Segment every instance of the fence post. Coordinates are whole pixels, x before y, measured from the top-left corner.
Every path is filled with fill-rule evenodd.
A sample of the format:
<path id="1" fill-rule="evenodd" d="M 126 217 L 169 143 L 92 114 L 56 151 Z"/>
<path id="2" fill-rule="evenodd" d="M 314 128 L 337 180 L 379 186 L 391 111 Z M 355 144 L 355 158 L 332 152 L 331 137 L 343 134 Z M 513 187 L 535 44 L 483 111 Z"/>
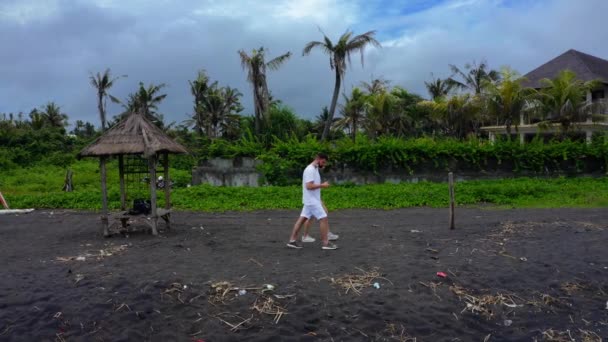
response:
<path id="1" fill-rule="evenodd" d="M 453 173 L 449 171 L 448 176 L 449 194 L 450 198 L 449 209 L 449 226 L 450 230 L 451 230 L 455 229 L 454 222 L 454 211 L 455 207 L 454 192 L 454 188 Z"/>

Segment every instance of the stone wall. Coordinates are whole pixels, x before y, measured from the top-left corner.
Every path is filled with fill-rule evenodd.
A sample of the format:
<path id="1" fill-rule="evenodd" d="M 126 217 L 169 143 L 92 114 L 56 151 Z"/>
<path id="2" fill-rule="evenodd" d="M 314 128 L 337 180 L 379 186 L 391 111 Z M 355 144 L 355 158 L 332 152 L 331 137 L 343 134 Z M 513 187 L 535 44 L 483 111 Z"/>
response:
<path id="1" fill-rule="evenodd" d="M 331 169 L 321 172 L 322 179 L 333 184 L 342 184 L 346 183 L 359 185 L 366 184 L 411 182 L 415 183 L 423 181 L 443 182 L 447 181 L 448 168 L 453 171 L 455 181 L 490 179 L 500 179 L 518 177 L 553 177 L 562 175 L 579 176 L 595 176 L 600 177 L 606 175 L 605 166 L 595 163 L 589 163 L 584 170 L 574 170 L 572 161 L 564 161 L 560 167 L 561 171 L 530 172 L 532 171 L 513 172 L 514 166 L 508 162 L 501 163 L 491 162 L 486 165 L 487 171 L 471 170 L 464 162 L 451 164 L 441 171 L 431 165 L 412 171 L 389 169 L 376 173 L 358 170 L 344 166 L 335 166 Z M 222 159 L 216 158 L 204 162 L 193 170 L 192 177 L 192 184 L 209 184 L 219 186 L 260 186 L 263 178 L 256 168 L 262 161 L 250 158 Z M 306 165 L 302 165 L 303 170 Z"/>
<path id="2" fill-rule="evenodd" d="M 227 159 L 215 158 L 209 160 L 203 161 L 199 166 L 194 168 L 192 172 L 192 184 L 209 184 L 217 186 L 251 186 L 256 187 L 260 185 L 260 176 L 256 169 L 259 161 L 252 158 L 243 158 Z"/>

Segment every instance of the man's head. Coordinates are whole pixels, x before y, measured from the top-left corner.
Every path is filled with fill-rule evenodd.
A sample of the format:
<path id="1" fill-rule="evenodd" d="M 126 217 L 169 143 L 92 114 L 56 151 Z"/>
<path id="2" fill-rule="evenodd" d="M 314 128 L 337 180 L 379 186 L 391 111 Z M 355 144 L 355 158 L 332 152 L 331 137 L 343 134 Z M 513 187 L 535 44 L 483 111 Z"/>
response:
<path id="1" fill-rule="evenodd" d="M 315 160 L 317 164 L 320 168 L 323 168 L 325 165 L 328 159 L 328 156 L 324 153 L 318 153 L 316 156 Z"/>

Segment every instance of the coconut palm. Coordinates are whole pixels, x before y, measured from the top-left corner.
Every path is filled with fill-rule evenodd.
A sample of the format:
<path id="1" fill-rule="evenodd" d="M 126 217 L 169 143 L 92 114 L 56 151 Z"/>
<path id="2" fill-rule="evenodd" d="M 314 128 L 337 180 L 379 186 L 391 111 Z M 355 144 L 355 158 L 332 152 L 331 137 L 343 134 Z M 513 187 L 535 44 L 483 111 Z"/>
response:
<path id="1" fill-rule="evenodd" d="M 555 79 L 546 79 L 540 80 L 543 87 L 540 93 L 540 98 L 543 105 L 545 115 L 548 116 L 549 121 L 559 122 L 564 130 L 567 130 L 573 122 L 582 122 L 590 116 L 589 105 L 586 101 L 586 96 L 588 92 L 596 88 L 600 82 L 594 81 L 584 82 L 578 79 L 575 73 L 569 70 L 564 70 L 559 73 Z"/>
<path id="2" fill-rule="evenodd" d="M 45 124 L 51 127 L 58 128 L 63 128 L 68 125 L 67 119 L 68 121 L 68 117 L 66 114 L 62 113 L 60 107 L 53 102 L 49 102 L 44 106 L 43 106 L 41 115 L 44 120 Z"/>
<path id="3" fill-rule="evenodd" d="M 377 79 L 372 79 L 371 82 L 361 82 L 362 87 L 367 93 L 372 94 L 377 94 L 388 91 L 389 86 L 391 81 L 380 78 L 375 78 Z"/>
<path id="4" fill-rule="evenodd" d="M 453 87 L 453 83 L 447 80 L 439 78 L 434 78 L 434 76 L 430 82 L 424 82 L 428 92 L 432 100 L 434 100 L 438 98 L 447 96 L 451 91 Z"/>
<path id="5" fill-rule="evenodd" d="M 344 96 L 345 104 L 343 105 L 341 110 L 342 118 L 337 121 L 337 127 L 348 127 L 353 141 L 354 143 L 356 140 L 356 136 L 358 131 L 365 119 L 365 112 L 367 104 L 367 99 L 365 94 L 360 89 L 356 87 L 352 89 L 350 97 Z"/>
<path id="6" fill-rule="evenodd" d="M 106 118 L 107 98 L 116 103 L 120 103 L 120 101 L 115 97 L 109 94 L 108 91 L 114 84 L 116 80 L 122 77 L 127 77 L 125 75 L 118 77 L 112 77 L 110 69 L 108 67 L 103 73 L 91 74 L 89 78 L 91 84 L 97 91 L 98 108 L 101 122 L 102 131 L 105 131 L 106 127 Z"/>
<path id="7" fill-rule="evenodd" d="M 30 122 L 32 129 L 37 130 L 41 129 L 45 124 L 45 119 L 41 112 L 36 109 L 34 109 L 29 113 L 30 121 Z"/>
<path id="8" fill-rule="evenodd" d="M 500 73 L 495 70 L 489 70 L 486 61 L 482 61 L 479 65 L 474 62 L 472 64 L 466 63 L 463 71 L 455 65 L 449 65 L 453 75 L 446 80 L 452 87 L 461 89 L 462 90 L 469 90 L 476 94 L 481 94 L 483 87 L 488 81 L 495 82 L 500 80 Z M 459 76 L 460 80 L 456 79 L 455 76 Z"/>
<path id="9" fill-rule="evenodd" d="M 536 90 L 529 88 L 524 88 L 521 84 L 525 79 L 520 77 L 516 72 L 508 68 L 501 69 L 501 82 L 498 84 L 494 82 L 486 81 L 485 88 L 485 92 L 483 96 L 484 103 L 487 114 L 496 120 L 498 124 L 504 124 L 509 135 L 511 132 L 511 127 L 514 123 L 516 130 L 519 122 L 523 116 L 525 111 L 529 109 L 532 102 L 536 94 Z"/>
<path id="10" fill-rule="evenodd" d="M 205 130 L 206 126 L 205 121 L 206 120 L 205 113 L 206 115 L 205 106 L 206 98 L 208 91 L 210 87 L 209 83 L 209 79 L 204 70 L 198 72 L 197 79 L 193 81 L 189 81 L 191 93 L 194 98 L 194 113 L 192 119 L 188 120 L 190 125 L 194 127 L 195 131 L 202 135 Z"/>
<path id="11" fill-rule="evenodd" d="M 330 68 L 335 71 L 335 84 L 331 103 L 328 115 L 328 119 L 325 123 L 324 129 L 322 135 L 322 140 L 327 139 L 334 116 L 342 80 L 346 71 L 347 65 L 347 60 L 350 64 L 352 54 L 359 52 L 361 56 L 361 60 L 362 66 L 364 61 L 364 50 L 369 44 L 380 48 L 381 44 L 374 38 L 375 31 L 370 31 L 363 34 L 354 36 L 352 31 L 346 31 L 335 44 L 324 34 L 324 41 L 312 41 L 306 44 L 303 50 L 303 55 L 308 55 L 313 48 L 318 48 L 330 56 Z"/>
<path id="12" fill-rule="evenodd" d="M 254 122 L 255 132 L 259 135 L 261 128 L 261 122 L 269 108 L 270 100 L 270 95 L 267 84 L 266 75 L 266 69 L 276 70 L 285 62 L 290 58 L 292 52 L 288 52 L 273 59 L 268 62 L 265 61 L 265 52 L 264 47 L 260 47 L 260 49 L 252 51 L 250 56 L 243 50 L 238 51 L 243 69 L 247 71 L 247 80 L 251 83 L 253 91 L 254 107 L 255 113 Z"/>

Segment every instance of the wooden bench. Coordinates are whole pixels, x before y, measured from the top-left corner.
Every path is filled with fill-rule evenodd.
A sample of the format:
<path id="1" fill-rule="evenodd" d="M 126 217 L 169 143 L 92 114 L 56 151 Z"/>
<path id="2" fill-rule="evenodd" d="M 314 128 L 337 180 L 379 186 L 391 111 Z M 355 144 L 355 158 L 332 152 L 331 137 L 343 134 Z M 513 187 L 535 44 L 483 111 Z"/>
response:
<path id="1" fill-rule="evenodd" d="M 126 212 L 110 213 L 108 219 L 113 224 L 104 224 L 104 236 L 110 236 L 110 229 L 113 229 L 117 227 L 120 222 L 120 228 L 117 230 L 122 231 L 127 230 L 129 225 L 144 224 L 148 226 L 151 230 L 153 235 L 158 235 L 157 226 L 157 222 L 158 218 L 162 218 L 165 222 L 167 229 L 171 229 L 170 221 L 171 209 L 157 208 L 157 214 L 156 219 L 149 214 L 143 214 L 133 215 Z"/>

